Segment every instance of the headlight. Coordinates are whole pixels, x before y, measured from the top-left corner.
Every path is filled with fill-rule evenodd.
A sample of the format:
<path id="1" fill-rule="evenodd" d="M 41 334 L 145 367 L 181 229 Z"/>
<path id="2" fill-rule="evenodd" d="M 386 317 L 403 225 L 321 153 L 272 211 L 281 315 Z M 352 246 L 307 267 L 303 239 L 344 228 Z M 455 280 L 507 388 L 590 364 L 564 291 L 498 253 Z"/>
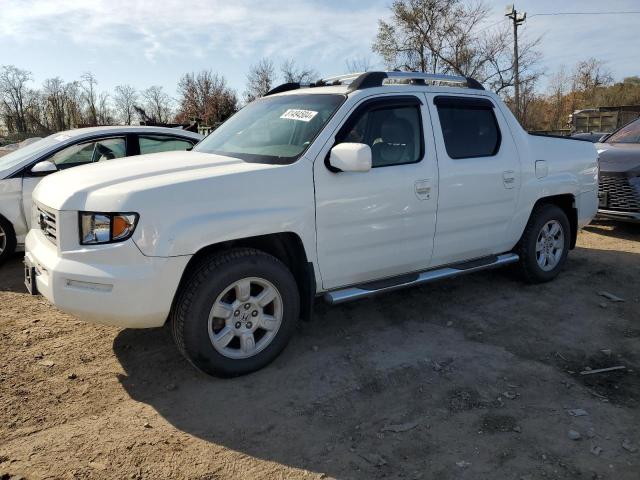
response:
<path id="1" fill-rule="evenodd" d="M 80 245 L 90 245 L 112 243 L 124 241 L 131 237 L 135 230 L 139 217 L 138 213 L 108 213 L 86 212 L 79 212 L 79 218 L 80 240 Z"/>

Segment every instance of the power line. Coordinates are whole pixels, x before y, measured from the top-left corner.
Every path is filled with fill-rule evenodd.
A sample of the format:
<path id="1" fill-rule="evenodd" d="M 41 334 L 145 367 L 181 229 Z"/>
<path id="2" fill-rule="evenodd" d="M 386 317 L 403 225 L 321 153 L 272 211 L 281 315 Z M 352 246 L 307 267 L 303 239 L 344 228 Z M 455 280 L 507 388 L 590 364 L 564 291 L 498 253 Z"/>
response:
<path id="1" fill-rule="evenodd" d="M 640 11 L 607 11 L 603 12 L 558 12 L 540 13 L 528 15 L 529 18 L 537 16 L 552 16 L 575 15 L 619 15 L 636 14 L 640 14 Z M 498 21 L 490 24 L 477 31 L 476 33 L 480 33 L 499 24 L 499 23 L 503 23 L 504 19 Z"/>
<path id="2" fill-rule="evenodd" d="M 537 16 L 551 16 L 574 15 L 613 15 L 640 14 L 640 11 L 610 11 L 606 12 L 558 12 L 540 13 L 536 14 L 528 15 L 529 18 Z M 504 22 L 504 18 L 498 21 L 490 24 L 477 31 L 476 33 L 480 33 L 499 24 Z"/>
<path id="3" fill-rule="evenodd" d="M 640 14 L 640 11 L 608 11 L 604 12 L 561 12 L 541 13 L 529 15 L 529 17 L 540 16 L 550 16 L 573 15 L 603 15 L 636 14 Z"/>

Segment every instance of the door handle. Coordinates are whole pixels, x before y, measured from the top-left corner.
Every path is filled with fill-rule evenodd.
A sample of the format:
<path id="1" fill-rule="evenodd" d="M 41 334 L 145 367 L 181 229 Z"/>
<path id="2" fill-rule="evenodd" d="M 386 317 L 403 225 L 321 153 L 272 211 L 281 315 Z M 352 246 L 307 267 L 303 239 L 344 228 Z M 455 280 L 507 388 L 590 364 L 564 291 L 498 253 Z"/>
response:
<path id="1" fill-rule="evenodd" d="M 515 174 L 515 172 L 511 170 L 507 171 L 503 171 L 503 184 L 506 189 L 510 189 L 514 188 L 516 179 Z"/>
<path id="2" fill-rule="evenodd" d="M 430 199 L 431 189 L 431 179 L 426 179 L 424 180 L 419 180 L 415 182 L 415 192 L 417 196 L 420 200 L 426 200 Z"/>

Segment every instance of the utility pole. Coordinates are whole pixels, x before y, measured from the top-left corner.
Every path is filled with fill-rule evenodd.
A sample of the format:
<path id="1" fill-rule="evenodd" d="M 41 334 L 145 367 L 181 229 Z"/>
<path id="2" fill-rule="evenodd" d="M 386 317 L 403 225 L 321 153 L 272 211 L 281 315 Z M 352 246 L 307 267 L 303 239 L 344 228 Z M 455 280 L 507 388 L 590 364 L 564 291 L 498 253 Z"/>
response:
<path id="1" fill-rule="evenodd" d="M 526 16 L 526 12 L 517 12 L 513 4 L 509 4 L 505 10 L 505 16 L 511 19 L 513 23 L 514 45 L 514 60 L 513 64 L 514 74 L 514 94 L 516 119 L 521 120 L 520 97 L 519 65 L 518 40 L 518 26 L 524 23 Z"/>

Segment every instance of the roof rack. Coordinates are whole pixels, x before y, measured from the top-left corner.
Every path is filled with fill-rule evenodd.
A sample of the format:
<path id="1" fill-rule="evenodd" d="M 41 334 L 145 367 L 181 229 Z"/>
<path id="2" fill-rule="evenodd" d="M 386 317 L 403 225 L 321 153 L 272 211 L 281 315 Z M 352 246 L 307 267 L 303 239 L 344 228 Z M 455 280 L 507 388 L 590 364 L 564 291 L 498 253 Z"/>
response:
<path id="1" fill-rule="evenodd" d="M 269 91 L 265 96 L 301 88 L 307 88 L 325 86 L 348 85 L 348 92 L 390 84 L 432 85 L 443 86 L 453 86 L 481 90 L 485 88 L 476 80 L 470 77 L 440 74 L 433 74 L 418 72 L 403 72 L 395 71 L 389 72 L 371 71 L 373 72 L 352 73 L 321 79 L 315 82 L 306 84 L 296 83 L 286 83 L 278 86 Z"/>

